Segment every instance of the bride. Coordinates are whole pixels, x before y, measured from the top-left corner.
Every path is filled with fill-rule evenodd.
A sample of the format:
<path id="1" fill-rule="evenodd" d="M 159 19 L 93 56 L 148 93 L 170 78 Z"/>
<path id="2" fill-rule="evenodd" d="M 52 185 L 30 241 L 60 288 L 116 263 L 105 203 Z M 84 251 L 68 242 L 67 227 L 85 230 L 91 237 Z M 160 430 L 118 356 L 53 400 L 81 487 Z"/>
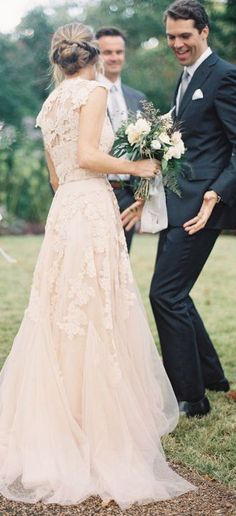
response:
<path id="1" fill-rule="evenodd" d="M 106 113 L 107 91 L 95 80 L 99 51 L 90 28 L 74 22 L 58 29 L 52 38 L 51 59 L 54 66 L 54 76 L 61 81 L 44 103 L 36 121 L 42 130 L 47 160 L 52 184 L 56 192 L 48 216 L 45 235 L 35 269 L 29 304 L 10 353 L 0 374 L 0 492 L 9 499 L 33 503 L 40 500 L 45 503 L 76 504 L 93 495 L 99 495 L 103 501 L 113 499 L 122 509 L 136 502 L 140 504 L 171 498 L 195 488 L 170 469 L 165 459 L 160 438 L 175 428 L 178 420 L 178 405 L 150 333 L 142 304 L 134 285 L 117 203 L 107 179 L 108 172 L 152 178 L 157 172 L 159 163 L 148 160 L 132 163 L 126 160 L 118 160 L 108 155 L 113 142 L 113 133 Z"/>

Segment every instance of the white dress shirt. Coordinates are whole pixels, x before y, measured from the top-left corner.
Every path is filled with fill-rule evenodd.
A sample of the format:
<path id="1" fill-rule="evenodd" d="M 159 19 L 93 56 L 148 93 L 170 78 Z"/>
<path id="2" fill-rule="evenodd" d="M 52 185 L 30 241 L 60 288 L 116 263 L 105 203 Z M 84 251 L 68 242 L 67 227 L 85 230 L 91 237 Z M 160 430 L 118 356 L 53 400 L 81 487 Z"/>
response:
<path id="1" fill-rule="evenodd" d="M 121 114 L 122 121 L 126 121 L 128 116 L 128 112 L 121 85 L 121 81 L 120 76 L 115 82 L 111 82 L 108 78 L 101 74 L 99 74 L 98 80 L 107 87 L 109 92 L 108 95 L 108 108 L 109 114 L 112 121 L 112 115 L 115 116 L 115 113 L 112 113 L 112 107 L 110 90 L 114 85 L 116 89 L 116 91 L 115 95 L 117 102 L 119 106 L 120 116 Z"/>
<path id="2" fill-rule="evenodd" d="M 116 124 L 116 117 L 118 118 L 120 123 L 127 120 L 128 116 L 128 111 L 122 89 L 120 76 L 115 82 L 110 81 L 108 78 L 101 74 L 98 75 L 98 81 L 105 85 L 108 89 L 108 106 L 107 104 L 108 109 L 109 117 L 113 126 L 113 129 L 118 127 L 119 125 Z M 109 180 L 118 181 L 122 180 L 125 181 L 129 180 L 130 175 L 126 174 L 109 174 Z M 113 103 L 112 98 L 115 94 L 116 108 L 114 108 L 114 101 Z M 115 85 L 115 91 L 110 92 L 111 88 L 114 88 Z"/>

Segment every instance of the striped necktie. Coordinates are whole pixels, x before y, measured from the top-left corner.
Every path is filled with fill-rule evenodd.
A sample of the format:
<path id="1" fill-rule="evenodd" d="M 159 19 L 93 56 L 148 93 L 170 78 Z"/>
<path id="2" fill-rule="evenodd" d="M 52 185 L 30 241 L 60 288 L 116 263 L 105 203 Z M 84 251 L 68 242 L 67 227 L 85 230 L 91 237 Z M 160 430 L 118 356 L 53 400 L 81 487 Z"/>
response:
<path id="1" fill-rule="evenodd" d="M 123 119 L 122 114 L 117 96 L 118 92 L 116 85 L 113 85 L 110 89 L 110 116 L 112 124 L 115 133 L 118 130 L 122 123 Z"/>
<path id="2" fill-rule="evenodd" d="M 180 105 L 182 101 L 184 95 L 189 84 L 191 77 L 191 76 L 185 67 L 182 77 L 182 78 L 179 89 L 177 103 L 177 107 L 176 111 L 178 115 Z"/>

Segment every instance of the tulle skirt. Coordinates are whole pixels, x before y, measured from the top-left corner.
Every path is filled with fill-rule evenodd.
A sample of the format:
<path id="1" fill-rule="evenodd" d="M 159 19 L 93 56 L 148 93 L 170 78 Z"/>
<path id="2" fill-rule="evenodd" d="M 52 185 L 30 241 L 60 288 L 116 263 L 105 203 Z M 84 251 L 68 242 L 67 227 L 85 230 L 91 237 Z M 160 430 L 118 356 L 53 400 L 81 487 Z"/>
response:
<path id="1" fill-rule="evenodd" d="M 175 428 L 178 420 L 178 406 L 172 389 L 153 341 L 139 295 L 134 284 L 116 200 L 107 181 L 104 177 L 68 183 L 60 186 L 54 198 L 48 217 L 44 239 L 35 269 L 29 304 L 10 353 L 0 374 L 0 491 L 5 497 L 15 500 L 34 503 L 40 500 L 46 503 L 77 504 L 91 495 L 98 495 L 103 499 L 112 498 L 124 509 L 135 502 L 141 504 L 174 497 L 195 488 L 169 468 L 164 455 L 160 438 Z"/>

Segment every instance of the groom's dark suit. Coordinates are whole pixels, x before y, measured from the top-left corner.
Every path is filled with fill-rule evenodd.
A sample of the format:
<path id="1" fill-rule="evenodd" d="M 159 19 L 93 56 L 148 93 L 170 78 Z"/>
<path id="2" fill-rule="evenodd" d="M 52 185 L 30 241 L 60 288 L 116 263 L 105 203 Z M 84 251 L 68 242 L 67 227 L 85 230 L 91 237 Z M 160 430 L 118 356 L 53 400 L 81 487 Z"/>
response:
<path id="1" fill-rule="evenodd" d="M 221 229 L 236 228 L 236 67 L 220 59 L 214 52 L 197 68 L 190 82 L 180 105 L 177 119 L 181 121 L 181 129 L 187 150 L 186 157 L 188 164 L 183 170 L 184 174 L 180 180 L 181 198 L 167 190 L 167 204 L 169 223 L 169 228 L 161 233 L 155 270 L 151 285 L 150 298 L 158 329 L 165 366 L 178 400 L 196 401 L 204 397 L 205 388 L 224 379 L 224 373 L 213 345 L 189 294 L 203 267 L 212 249 Z M 193 235 L 188 235 L 182 227 L 183 223 L 196 216 L 201 206 L 204 193 L 212 189 L 221 197 L 221 201 L 215 207 L 206 227 Z M 177 84 L 175 102 L 178 89 Z"/>

